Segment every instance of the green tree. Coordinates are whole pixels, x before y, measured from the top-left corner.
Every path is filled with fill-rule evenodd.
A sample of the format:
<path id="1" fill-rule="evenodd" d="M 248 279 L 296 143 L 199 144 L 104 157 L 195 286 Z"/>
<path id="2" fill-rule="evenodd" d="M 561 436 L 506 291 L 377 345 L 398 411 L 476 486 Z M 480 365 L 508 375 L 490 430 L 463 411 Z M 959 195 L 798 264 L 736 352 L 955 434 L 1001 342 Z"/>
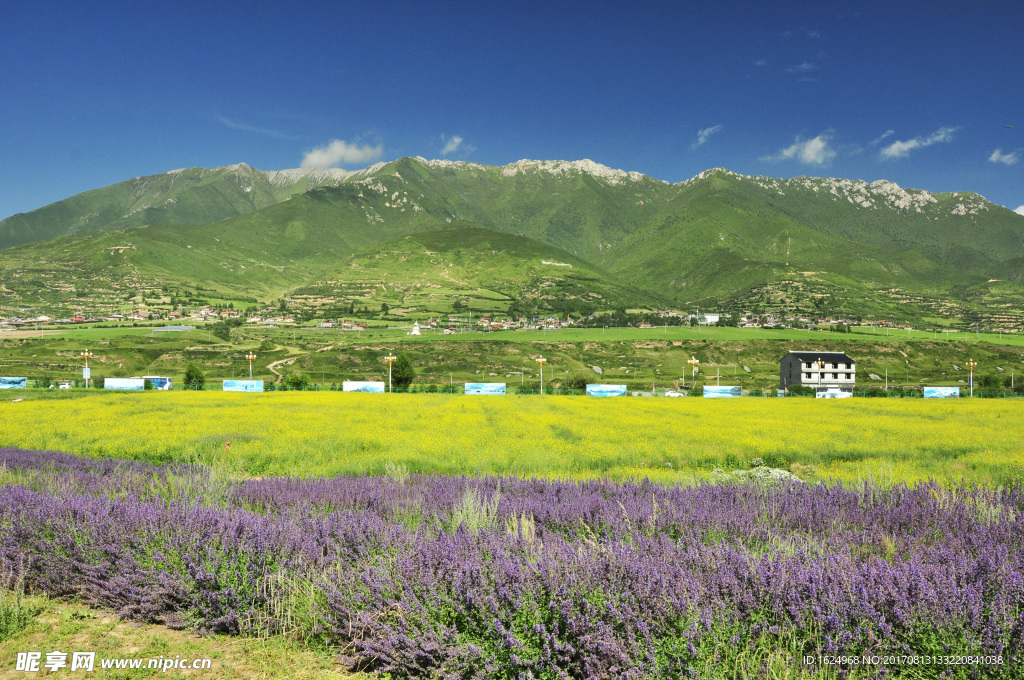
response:
<path id="1" fill-rule="evenodd" d="M 570 389 L 580 391 L 585 390 L 588 383 L 587 377 L 582 374 L 575 374 L 568 379 L 565 384 Z"/>
<path id="2" fill-rule="evenodd" d="M 1003 386 L 1002 383 L 1001 377 L 997 375 L 985 375 L 978 380 L 978 383 L 981 388 L 989 390 L 996 390 Z"/>
<path id="3" fill-rule="evenodd" d="M 399 352 L 392 368 L 392 381 L 395 388 L 402 389 L 407 389 L 413 381 L 415 377 L 415 370 L 412 363 L 407 354 Z"/>
<path id="4" fill-rule="evenodd" d="M 206 379 L 204 374 L 200 368 L 195 364 L 190 362 L 185 368 L 184 383 L 186 389 L 199 390 L 204 389 Z"/>
<path id="5" fill-rule="evenodd" d="M 727 316 L 724 314 L 721 315 L 715 325 L 719 327 L 738 327 L 739 323 L 740 315 L 736 313 L 732 313 Z"/>
<path id="6" fill-rule="evenodd" d="M 237 318 L 223 321 L 219 321 L 211 325 L 209 328 L 213 335 L 227 342 L 230 341 L 231 330 L 242 325 L 243 324 L 242 320 Z"/>
<path id="7" fill-rule="evenodd" d="M 290 374 L 285 378 L 284 383 L 289 389 L 300 390 L 310 387 L 311 381 L 308 375 L 299 372 L 297 373 Z"/>

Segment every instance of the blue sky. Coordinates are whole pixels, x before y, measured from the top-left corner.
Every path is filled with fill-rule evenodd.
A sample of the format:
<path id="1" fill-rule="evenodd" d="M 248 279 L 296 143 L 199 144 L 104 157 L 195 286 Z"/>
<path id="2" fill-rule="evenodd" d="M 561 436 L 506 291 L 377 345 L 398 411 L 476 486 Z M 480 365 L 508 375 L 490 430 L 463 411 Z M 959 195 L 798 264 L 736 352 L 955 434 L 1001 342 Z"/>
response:
<path id="1" fill-rule="evenodd" d="M 0 217 L 34 209 L 82 191 L 181 167 L 211 167 L 242 162 L 267 171 L 320 163 L 352 168 L 411 155 L 502 165 L 522 159 L 586 159 L 676 182 L 718 165 L 744 174 L 833 176 L 872 181 L 880 178 L 931 191 L 973 190 L 1010 209 L 1024 206 L 1024 2 L 848 2 L 796 2 L 614 3 L 189 3 L 10 3 L 0 25 Z"/>

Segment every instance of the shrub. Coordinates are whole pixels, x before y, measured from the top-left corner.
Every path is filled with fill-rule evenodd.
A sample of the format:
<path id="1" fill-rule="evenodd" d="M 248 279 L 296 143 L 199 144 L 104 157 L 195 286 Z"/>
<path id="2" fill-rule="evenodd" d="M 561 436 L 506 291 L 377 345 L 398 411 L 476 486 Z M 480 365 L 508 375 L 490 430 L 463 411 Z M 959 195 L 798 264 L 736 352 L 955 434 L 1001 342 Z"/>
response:
<path id="1" fill-rule="evenodd" d="M 205 375 L 198 365 L 190 362 L 186 367 L 184 378 L 185 389 L 200 390 L 204 389 L 206 380 Z"/>
<path id="2" fill-rule="evenodd" d="M 392 382 L 395 390 L 406 390 L 415 378 L 415 370 L 411 361 L 407 354 L 403 352 L 399 352 L 397 358 L 392 367 L 391 374 Z"/>
<path id="3" fill-rule="evenodd" d="M 576 374 L 565 381 L 564 386 L 567 388 L 574 390 L 585 390 L 588 383 L 587 378 L 581 374 Z"/>
<path id="4" fill-rule="evenodd" d="M 300 372 L 299 373 L 289 374 L 284 380 L 284 384 L 288 389 L 301 390 L 307 389 L 311 386 L 311 381 L 308 375 Z"/>

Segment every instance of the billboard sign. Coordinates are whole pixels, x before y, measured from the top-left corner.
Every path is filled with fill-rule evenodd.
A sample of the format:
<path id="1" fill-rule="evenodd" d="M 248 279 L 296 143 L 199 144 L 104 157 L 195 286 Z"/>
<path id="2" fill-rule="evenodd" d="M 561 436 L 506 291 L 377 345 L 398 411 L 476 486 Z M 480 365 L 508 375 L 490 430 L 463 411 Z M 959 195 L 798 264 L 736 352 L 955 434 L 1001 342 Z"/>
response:
<path id="1" fill-rule="evenodd" d="M 106 378 L 104 382 L 104 388 L 108 389 L 130 391 L 144 391 L 144 378 Z"/>
<path id="2" fill-rule="evenodd" d="M 960 387 L 923 387 L 923 394 L 924 398 L 958 398 L 960 395 Z"/>
<path id="3" fill-rule="evenodd" d="M 343 392 L 358 392 L 381 393 L 385 393 L 385 383 L 380 381 L 343 381 Z"/>
<path id="4" fill-rule="evenodd" d="M 486 395 L 506 395 L 506 383 L 465 383 L 465 394 Z"/>
<path id="5" fill-rule="evenodd" d="M 622 396 L 626 396 L 627 392 L 627 385 L 592 384 L 586 385 L 586 394 L 589 396 L 605 397 Z"/>
<path id="6" fill-rule="evenodd" d="M 846 387 L 829 387 L 827 388 L 821 388 L 816 390 L 816 398 L 822 399 L 841 398 L 849 398 L 853 396 L 853 392 L 852 388 Z"/>
<path id="7" fill-rule="evenodd" d="M 264 384 L 263 380 L 223 380 L 223 391 L 256 392 L 263 392 Z"/>
<path id="8" fill-rule="evenodd" d="M 27 378 L 23 377 L 0 377 L 0 389 L 28 388 L 28 383 Z"/>
<path id="9" fill-rule="evenodd" d="M 706 398 L 736 398 L 741 397 L 741 388 L 738 386 L 713 386 L 705 385 L 703 389 L 703 396 Z"/>

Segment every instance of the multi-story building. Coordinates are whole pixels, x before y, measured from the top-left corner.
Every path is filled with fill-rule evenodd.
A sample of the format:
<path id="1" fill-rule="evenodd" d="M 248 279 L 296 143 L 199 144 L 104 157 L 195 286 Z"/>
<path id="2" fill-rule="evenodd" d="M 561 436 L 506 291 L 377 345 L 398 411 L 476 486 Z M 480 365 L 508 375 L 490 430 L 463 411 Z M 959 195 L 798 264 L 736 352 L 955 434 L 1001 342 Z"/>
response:
<path id="1" fill-rule="evenodd" d="M 796 385 L 816 387 L 853 387 L 855 383 L 855 361 L 844 352 L 791 351 L 780 361 L 780 389 L 784 390 Z"/>

